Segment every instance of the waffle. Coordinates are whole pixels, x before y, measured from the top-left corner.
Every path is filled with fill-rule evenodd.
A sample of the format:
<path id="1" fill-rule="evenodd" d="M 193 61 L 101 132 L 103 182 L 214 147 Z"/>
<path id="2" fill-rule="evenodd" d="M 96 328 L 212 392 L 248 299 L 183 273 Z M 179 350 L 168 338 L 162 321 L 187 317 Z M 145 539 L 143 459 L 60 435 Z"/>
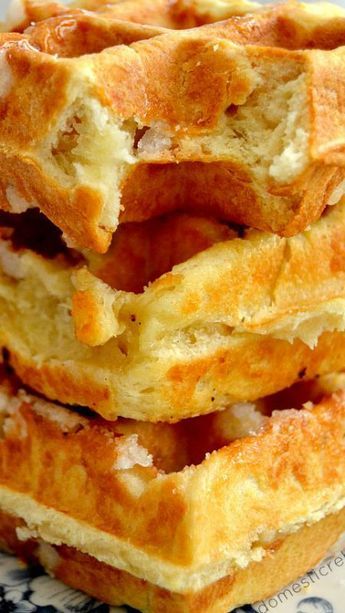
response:
<path id="1" fill-rule="evenodd" d="M 344 117 L 345 10 L 331 5 L 306 5 L 294 1 L 265 7 L 242 0 L 77 0 L 67 6 L 57 1 L 13 0 L 0 40 L 0 456 L 0 547 L 37 564 L 66 583 L 112 605 L 127 604 L 148 613 L 220 613 L 270 596 L 313 566 L 345 530 L 345 208 Z"/>
<path id="2" fill-rule="evenodd" d="M 2 220 L 0 306 L 0 344 L 7 349 L 8 358 L 24 382 L 52 399 L 90 407 L 109 420 L 121 416 L 150 421 L 173 421 L 219 409 L 235 401 L 252 401 L 287 387 L 300 379 L 343 369 L 345 364 L 344 321 L 344 252 L 342 248 L 345 222 L 345 201 L 328 210 L 307 232 L 288 239 L 257 231 L 232 228 L 213 220 L 178 214 L 138 224 L 122 224 L 107 254 L 78 253 L 66 247 L 56 229 L 45 220 L 40 230 L 40 220 L 34 211 L 21 215 L 7 215 Z"/>
<path id="3" fill-rule="evenodd" d="M 275 581 L 294 579 L 319 558 L 344 527 L 345 482 L 344 436 L 345 420 L 344 375 L 331 375 L 308 384 L 300 384 L 275 397 L 268 398 L 255 405 L 235 405 L 222 412 L 172 425 L 144 423 L 121 419 L 112 423 L 91 415 L 79 414 L 30 395 L 5 379 L 1 388 L 1 408 L 2 426 L 0 482 L 0 507 L 2 512 L 23 520 L 17 535 L 22 542 L 37 538 L 53 545 L 65 545 L 94 558 L 97 562 L 86 559 L 86 578 L 92 569 L 104 570 L 109 592 L 100 595 L 114 604 L 126 602 L 150 611 L 168 610 L 175 597 L 180 611 L 195 611 L 187 602 L 205 597 L 210 611 L 217 611 L 246 602 L 252 570 L 257 578 L 250 595 L 255 598 L 268 595 L 279 585 Z M 321 537 L 320 546 L 294 567 L 286 562 L 297 543 L 306 544 L 308 526 Z M 274 581 L 257 584 L 262 560 L 264 572 L 272 551 L 279 553 L 281 547 L 284 569 L 279 567 Z M 142 606 L 148 591 L 154 601 L 163 592 L 167 601 L 164 610 L 155 605 Z M 121 578 L 113 585 L 107 579 L 107 572 Z M 74 583 L 75 579 L 66 572 L 64 580 Z M 11 539 L 8 527 L 3 538 Z M 78 585 L 89 591 L 88 582 Z"/>
<path id="4" fill-rule="evenodd" d="M 100 34 L 88 37 L 81 45 L 77 17 L 72 17 L 68 46 L 64 47 L 64 27 L 56 37 L 57 19 L 65 24 L 66 15 L 39 23 L 23 34 L 2 34 L 0 50 L 3 66 L 0 107 L 3 118 L 0 128 L 1 200 L 5 208 L 18 212 L 37 205 L 64 233 L 69 243 L 104 253 L 119 222 L 140 221 L 179 209 L 190 213 L 208 215 L 284 235 L 294 235 L 319 217 L 326 204 L 335 204 L 344 192 L 343 147 L 343 102 L 341 78 L 344 50 L 342 46 L 329 52 L 331 24 L 338 23 L 334 44 L 342 40 L 343 18 L 332 15 L 328 20 L 301 7 L 293 21 L 293 11 L 284 5 L 291 34 L 280 37 L 282 17 L 266 10 L 262 14 L 232 18 L 226 22 L 166 33 L 145 32 L 141 38 L 139 25 L 135 26 L 134 43 L 99 49 Z M 278 45 L 293 38 L 293 23 L 298 25 L 295 44 L 310 41 L 311 32 L 317 30 L 321 49 L 309 50 L 282 49 Z M 129 42 L 128 23 L 114 20 L 114 45 L 123 39 Z M 268 29 L 267 35 L 277 46 L 256 46 L 262 18 Z M 107 30 L 106 44 L 111 44 L 111 27 L 90 14 L 79 19 L 96 19 L 98 28 Z M 79 57 L 58 57 L 61 47 L 80 53 Z M 126 34 L 121 38 L 121 22 Z M 305 21 L 313 27 L 302 27 Z"/>
<path id="5" fill-rule="evenodd" d="M 100 0 L 88 0 L 73 2 L 68 5 L 44 0 L 12 0 L 8 14 L 8 20 L 3 26 L 4 31 L 17 31 L 22 32 L 33 23 L 49 20 L 48 30 L 53 23 L 59 24 L 60 20 L 53 22 L 52 18 L 71 16 L 90 11 L 94 18 L 100 15 L 113 19 L 157 26 L 172 29 L 184 29 L 221 21 L 236 16 L 248 15 L 245 19 L 234 20 L 232 30 L 235 42 L 250 43 L 256 42 L 289 48 L 333 48 L 344 43 L 344 9 L 331 3 L 321 2 L 310 5 L 291 0 L 284 4 L 263 6 L 258 3 L 245 0 L 177 0 L 173 2 L 169 0 L 124 0 L 112 2 Z"/>
<path id="6" fill-rule="evenodd" d="M 253 562 L 245 569 L 238 569 L 230 575 L 203 589 L 181 594 L 162 589 L 155 585 L 135 577 L 125 571 L 118 570 L 72 548 L 61 545 L 52 545 L 40 539 L 31 538 L 24 543 L 17 538 L 16 530 L 26 530 L 26 523 L 10 515 L 0 513 L 0 543 L 6 550 L 17 554 L 22 560 L 43 566 L 49 573 L 75 589 L 81 590 L 102 601 L 116 606 L 121 603 L 129 603 L 137 609 L 147 612 L 166 613 L 197 613 L 201 610 L 205 613 L 229 612 L 242 603 L 258 601 L 270 596 L 297 577 L 302 575 L 316 564 L 326 553 L 345 528 L 343 510 L 310 526 L 301 528 L 294 534 L 280 538 L 278 542 L 270 546 L 269 555 L 259 562 Z M 302 578 L 301 583 L 305 586 L 306 580 Z"/>
<path id="7" fill-rule="evenodd" d="M 257 3 L 245 0 L 153 0 L 115 0 L 111 1 L 105 0 L 82 0 L 73 2 L 68 5 L 42 0 L 12 0 L 8 13 L 8 19 L 4 26 L 6 30 L 22 31 L 32 23 L 61 15 L 69 14 L 74 9 L 82 9 L 104 14 L 119 19 L 144 24 L 153 24 L 172 29 L 179 29 L 198 26 L 203 24 L 228 18 L 234 15 L 240 15 L 257 10 L 261 6 Z"/>

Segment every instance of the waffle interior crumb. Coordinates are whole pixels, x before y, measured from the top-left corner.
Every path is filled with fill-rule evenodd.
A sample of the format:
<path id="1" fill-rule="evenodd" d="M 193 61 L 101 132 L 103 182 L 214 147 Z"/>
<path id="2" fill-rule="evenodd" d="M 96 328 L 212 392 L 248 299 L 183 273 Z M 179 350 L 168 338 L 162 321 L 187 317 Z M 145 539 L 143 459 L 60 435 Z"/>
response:
<path id="1" fill-rule="evenodd" d="M 119 219 L 123 185 L 132 167 L 139 163 L 153 163 L 170 156 L 180 161 L 199 159 L 216 160 L 227 159 L 230 151 L 233 164 L 239 167 L 250 167 L 256 187 L 263 194 L 272 180 L 276 184 L 289 184 L 302 174 L 308 163 L 308 125 L 306 76 L 299 73 L 299 66 L 292 62 L 268 62 L 251 77 L 253 81 L 252 91 L 239 105 L 231 104 L 218 119 L 217 126 L 211 130 L 202 130 L 193 134 L 173 133 L 170 127 L 163 122 L 154 122 L 145 126 L 133 117 L 123 122 L 119 121 L 111 110 L 86 94 L 77 96 L 57 125 L 48 140 L 41 144 L 40 158 L 49 166 L 50 173 L 67 187 L 75 187 L 81 183 L 102 192 L 104 203 L 100 224 L 104 228 L 115 228 Z M 183 195 L 184 186 L 182 181 L 180 199 L 187 202 L 187 194 Z M 143 136 L 138 140 L 137 134 L 143 131 Z"/>

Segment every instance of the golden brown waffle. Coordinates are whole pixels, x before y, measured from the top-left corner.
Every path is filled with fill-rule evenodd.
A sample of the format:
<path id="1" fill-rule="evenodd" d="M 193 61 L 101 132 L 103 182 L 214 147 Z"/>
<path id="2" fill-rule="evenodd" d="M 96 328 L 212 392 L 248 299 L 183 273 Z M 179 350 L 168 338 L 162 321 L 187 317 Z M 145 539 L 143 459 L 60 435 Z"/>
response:
<path id="1" fill-rule="evenodd" d="M 235 17 L 225 28 L 231 31 L 231 38 L 234 42 L 251 44 L 258 43 L 270 46 L 278 46 L 290 49 L 316 48 L 333 49 L 344 44 L 344 9 L 331 3 L 319 2 L 312 5 L 290 0 L 286 3 L 263 6 L 257 3 L 244 0 L 178 0 L 174 2 L 170 0 L 124 0 L 112 2 L 88 1 L 74 2 L 67 6 L 42 0 L 16 0 L 10 13 L 24 15 L 22 28 L 18 22 L 17 31 L 24 31 L 26 27 L 41 21 L 40 28 L 53 37 L 55 27 L 59 30 L 63 23 L 69 26 L 64 32 L 64 36 L 78 37 L 78 16 L 88 17 L 92 29 L 92 18 L 102 17 L 110 21 L 119 20 L 154 26 L 158 28 L 180 29 L 197 27 L 209 23 L 215 23 L 216 32 L 219 31 L 219 21 Z M 64 47 L 65 40 L 60 39 L 60 53 Z M 11 22 L 4 25 L 7 30 L 11 30 Z M 72 17 L 77 18 L 77 23 L 72 27 Z"/>
<path id="2" fill-rule="evenodd" d="M 297 233 L 318 217 L 327 203 L 336 203 L 343 191 L 343 99 L 340 85 L 344 51 L 294 50 L 248 44 L 252 42 L 272 45 L 307 46 L 317 30 L 320 47 L 328 49 L 343 39 L 344 19 L 331 13 L 327 18 L 313 13 L 302 5 L 297 9 L 284 5 L 278 9 L 269 9 L 256 14 L 188 30 L 163 34 L 153 28 L 121 22 L 90 13 L 71 16 L 70 27 L 62 28 L 66 15 L 42 22 L 23 34 L 3 34 L 0 51 L 3 65 L 0 111 L 3 117 L 0 129 L 1 190 L 3 206 L 17 212 L 36 204 L 75 244 L 101 251 L 106 250 L 119 221 L 138 221 L 177 209 L 209 215 L 286 235 Z M 103 30 L 107 44 L 136 40 L 132 44 L 113 46 L 100 51 Z M 62 55 L 84 53 L 77 57 L 59 57 L 59 49 L 64 49 Z M 80 23 L 88 33 L 85 39 L 80 35 Z M 336 28 L 337 35 L 334 40 L 330 35 Z"/>
<path id="3" fill-rule="evenodd" d="M 261 6 L 257 3 L 245 0 L 100 0 L 81 0 L 72 2 L 68 5 L 46 0 L 12 0 L 8 13 L 8 19 L 5 25 L 6 29 L 14 29 L 22 31 L 32 23 L 67 14 L 74 9 L 81 9 L 123 20 L 144 24 L 153 24 L 172 29 L 180 29 L 197 26 L 258 10 Z"/>
<path id="4" fill-rule="evenodd" d="M 259 562 L 252 562 L 244 569 L 237 569 L 225 577 L 205 588 L 182 594 L 163 589 L 153 584 L 138 578 L 125 571 L 114 568 L 78 550 L 62 545 L 51 545 L 43 540 L 32 537 L 24 542 L 18 538 L 17 533 L 28 533 L 26 523 L 11 515 L 0 512 L 0 547 L 17 554 L 21 560 L 40 565 L 50 574 L 77 590 L 81 590 L 102 601 L 114 605 L 126 603 L 146 613 L 193 613 L 227 613 L 242 604 L 259 601 L 269 597 L 313 567 L 328 554 L 329 550 L 344 531 L 345 525 L 345 513 L 343 509 L 312 525 L 299 528 L 295 534 L 280 537 L 278 542 L 271 544 L 266 556 Z"/>
<path id="5" fill-rule="evenodd" d="M 54 247 L 54 227 L 44 225 L 38 235 L 28 235 L 30 226 L 39 231 L 40 221 L 33 212 L 3 220 L 1 247 L 0 322 L 0 344 L 8 350 L 11 362 L 25 383 L 54 399 L 91 407 L 109 420 L 121 415 L 149 421 L 173 421 L 219 409 L 234 401 L 254 400 L 288 386 L 298 380 L 345 368 L 344 318 L 345 284 L 343 238 L 345 227 L 345 202 L 329 210 L 310 230 L 288 239 L 252 230 L 234 229 L 213 220 L 178 214 L 140 224 L 122 224 L 109 251 L 104 257 L 87 252 L 82 255 L 68 249 L 58 236 Z"/>
<path id="6" fill-rule="evenodd" d="M 344 133 L 345 10 L 292 3 L 262 8 L 251 2 L 224 0 L 80 0 L 69 5 L 38 0 L 16 0 L 10 10 L 7 31 L 0 36 L 0 209 L 0 262 L 0 342 L 4 359 L 31 389 L 30 393 L 11 375 L 0 371 L 0 543 L 30 561 L 37 561 L 58 578 L 113 605 L 127 603 L 148 613 L 219 613 L 270 595 L 318 562 L 345 527 L 345 453 L 345 368 L 345 180 Z M 71 410 L 33 394 L 38 393 L 58 402 L 84 406 Z"/>
<path id="7" fill-rule="evenodd" d="M 42 556 L 44 565 L 68 582 L 89 591 L 91 569 L 100 574 L 102 590 L 93 593 L 115 604 L 126 602 L 150 612 L 167 611 L 176 602 L 176 611 L 197 611 L 196 603 L 205 602 L 205 611 L 223 611 L 251 600 L 267 596 L 316 562 L 344 528 L 344 512 L 331 516 L 343 509 L 345 498 L 345 462 L 343 448 L 345 429 L 344 375 L 332 375 L 309 385 L 300 384 L 283 395 L 262 401 L 258 406 L 244 405 L 229 407 L 225 412 L 172 425 L 151 425 L 123 419 L 110 424 L 92 416 L 81 415 L 14 389 L 10 383 L 3 382 L 1 393 L 2 439 L 0 443 L 0 510 L 17 518 L 18 536 L 22 542 L 37 538 L 46 543 L 67 545 L 76 551 L 62 550 L 62 559 L 70 554 L 70 562 L 86 561 L 86 569 L 77 582 L 76 573 L 62 573 L 59 555 Z M 10 529 L 16 521 L 1 515 L 0 532 L 8 544 L 18 548 Z M 276 551 L 279 563 L 274 580 L 270 580 L 271 556 Z M 312 526 L 310 538 L 316 535 L 317 549 L 306 547 L 309 542 L 307 525 Z M 165 608 L 157 606 L 164 594 Z M 79 557 L 78 551 L 95 559 Z M 296 554 L 303 554 L 295 567 Z M 110 580 L 118 576 L 114 586 Z M 296 532 L 296 538 L 287 536 Z"/>

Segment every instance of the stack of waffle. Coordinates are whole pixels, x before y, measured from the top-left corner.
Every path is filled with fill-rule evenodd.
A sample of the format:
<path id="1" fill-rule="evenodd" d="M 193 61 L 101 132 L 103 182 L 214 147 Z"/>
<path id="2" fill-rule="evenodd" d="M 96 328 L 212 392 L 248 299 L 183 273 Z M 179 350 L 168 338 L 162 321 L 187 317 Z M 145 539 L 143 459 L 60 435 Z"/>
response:
<path id="1" fill-rule="evenodd" d="M 345 529 L 345 351 L 345 46 L 345 13 L 335 6 L 290 3 L 263 8 L 253 3 L 224 0 L 85 0 L 68 7 L 49 1 L 25 0 L 13 3 L 0 42 L 0 340 L 3 351 L 0 404 L 0 544 L 28 561 L 39 561 L 52 575 L 113 605 L 126 604 L 150 613 L 190 612 L 219 613 L 269 596 L 317 562 Z"/>

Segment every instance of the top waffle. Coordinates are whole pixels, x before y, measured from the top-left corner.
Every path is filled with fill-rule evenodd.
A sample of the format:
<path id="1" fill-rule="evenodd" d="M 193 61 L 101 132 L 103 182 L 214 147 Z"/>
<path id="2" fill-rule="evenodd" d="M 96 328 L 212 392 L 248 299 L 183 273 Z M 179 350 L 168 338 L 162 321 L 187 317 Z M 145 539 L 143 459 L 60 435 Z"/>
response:
<path id="1" fill-rule="evenodd" d="M 153 24 L 173 29 L 179 29 L 197 26 L 253 11 L 260 7 L 258 3 L 246 0 L 79 0 L 72 2 L 67 6 L 58 2 L 46 0 L 12 0 L 8 14 L 7 29 L 23 30 L 32 23 L 68 13 L 73 9 L 83 9 L 109 15 L 117 19 L 125 20 L 143 24 Z"/>
<path id="2" fill-rule="evenodd" d="M 343 113 L 344 101 L 342 72 L 345 55 L 344 48 L 324 51 L 341 42 L 345 34 L 345 21 L 336 8 L 327 12 L 327 18 L 303 6 L 284 5 L 223 22 L 180 31 L 164 31 L 158 26 L 142 26 L 116 20 L 116 9 L 132 3 L 124 2 L 97 13 L 76 10 L 38 23 L 23 34 L 1 34 L 0 134 L 1 196 L 2 206 L 17 213 L 36 205 L 59 227 L 73 244 L 105 252 L 119 221 L 139 221 L 177 209 L 214 216 L 285 235 L 295 234 L 319 217 L 326 204 L 335 204 L 341 197 L 345 178 Z M 313 40 L 321 49 L 293 49 L 311 46 Z"/>

